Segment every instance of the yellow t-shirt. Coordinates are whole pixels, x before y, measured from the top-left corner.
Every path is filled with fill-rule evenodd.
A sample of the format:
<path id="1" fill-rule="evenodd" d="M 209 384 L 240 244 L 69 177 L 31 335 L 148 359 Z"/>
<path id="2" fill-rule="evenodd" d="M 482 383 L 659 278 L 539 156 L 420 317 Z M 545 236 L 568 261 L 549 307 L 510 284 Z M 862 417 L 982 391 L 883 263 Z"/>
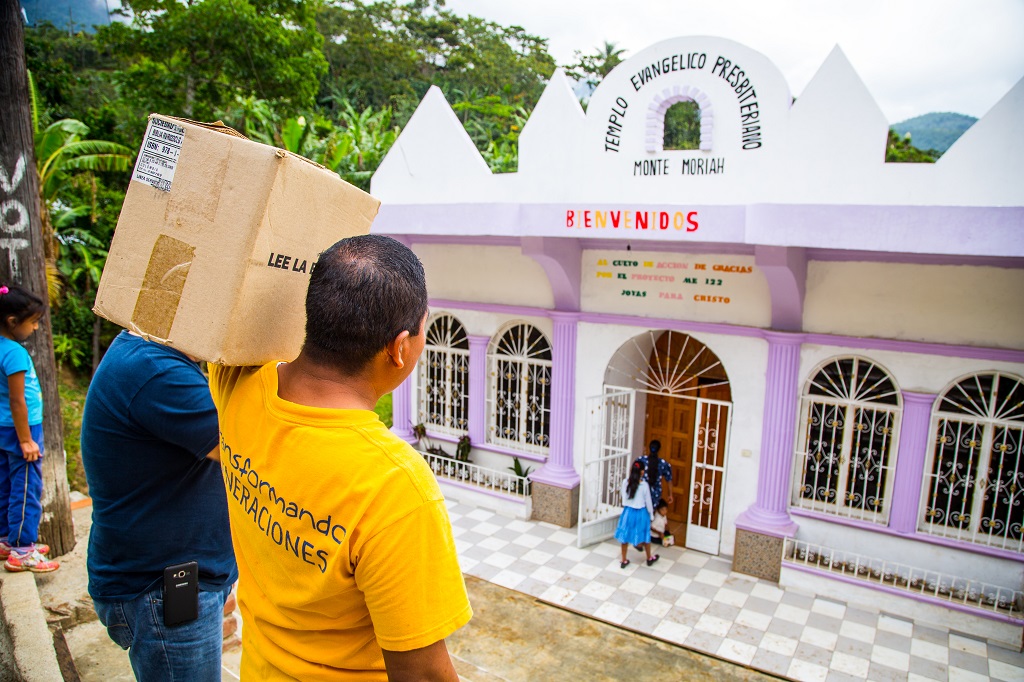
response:
<path id="1" fill-rule="evenodd" d="M 381 649 L 407 652 L 440 641 L 469 621 L 472 615 L 442 495 L 430 469 L 410 445 L 393 435 L 372 411 L 312 408 L 279 399 L 276 362 L 259 368 L 211 367 L 211 387 L 220 418 L 222 471 L 227 491 L 233 544 L 239 570 L 238 601 L 242 617 L 242 679 L 387 680 Z"/>

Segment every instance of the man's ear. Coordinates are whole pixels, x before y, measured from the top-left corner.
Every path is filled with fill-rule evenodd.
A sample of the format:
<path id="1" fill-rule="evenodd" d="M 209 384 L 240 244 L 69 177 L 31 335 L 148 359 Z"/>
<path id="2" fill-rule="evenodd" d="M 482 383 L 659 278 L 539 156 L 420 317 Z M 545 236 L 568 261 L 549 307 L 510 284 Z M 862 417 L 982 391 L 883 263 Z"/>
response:
<path id="1" fill-rule="evenodd" d="M 409 330 L 404 330 L 397 335 L 392 341 L 388 343 L 385 349 L 392 363 L 396 368 L 400 369 L 404 368 L 405 363 L 404 354 L 405 343 L 410 336 Z"/>

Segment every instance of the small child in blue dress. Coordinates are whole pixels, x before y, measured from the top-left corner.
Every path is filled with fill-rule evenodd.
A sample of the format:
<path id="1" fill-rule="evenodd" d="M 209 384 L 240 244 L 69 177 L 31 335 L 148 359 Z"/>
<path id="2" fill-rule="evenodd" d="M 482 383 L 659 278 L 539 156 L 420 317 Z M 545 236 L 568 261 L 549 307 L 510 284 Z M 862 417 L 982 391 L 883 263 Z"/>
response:
<path id="1" fill-rule="evenodd" d="M 614 536 L 621 544 L 621 559 L 620 568 L 624 569 L 631 563 L 627 558 L 628 545 L 632 544 L 641 547 L 645 553 L 647 566 L 651 566 L 659 559 L 659 555 L 651 555 L 650 535 L 653 507 L 649 485 L 643 480 L 644 466 L 637 460 L 631 467 L 628 477 L 623 480 L 621 492 L 624 509 L 620 517 Z"/>
<path id="2" fill-rule="evenodd" d="M 42 393 L 31 356 L 21 343 L 37 330 L 45 307 L 43 300 L 16 284 L 0 285 L 0 367 L 6 380 L 0 380 L 0 560 L 5 560 L 4 567 L 9 572 L 49 572 L 59 569 L 59 563 L 45 559 L 50 547 L 37 542 L 41 511 L 43 439 L 43 412 Z"/>

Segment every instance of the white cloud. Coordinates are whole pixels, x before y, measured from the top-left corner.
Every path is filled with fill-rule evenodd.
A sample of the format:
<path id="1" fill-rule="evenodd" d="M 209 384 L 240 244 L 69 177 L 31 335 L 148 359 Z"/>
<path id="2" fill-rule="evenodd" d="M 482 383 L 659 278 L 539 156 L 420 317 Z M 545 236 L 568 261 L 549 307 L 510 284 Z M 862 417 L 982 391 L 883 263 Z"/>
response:
<path id="1" fill-rule="evenodd" d="M 780 69 L 794 94 L 798 96 L 836 44 L 840 46 L 891 123 L 932 111 L 953 111 L 980 117 L 1024 75 L 1024 2 L 1017 0 L 860 0 L 856 2 L 833 0 L 638 0 L 629 4 L 616 0 L 447 0 L 446 8 L 462 15 L 471 13 L 506 25 L 519 25 L 529 32 L 549 39 L 549 50 L 559 64 L 572 63 L 574 50 L 589 52 L 609 40 L 632 54 L 663 39 L 688 35 L 712 35 L 728 38 L 761 52 Z"/>

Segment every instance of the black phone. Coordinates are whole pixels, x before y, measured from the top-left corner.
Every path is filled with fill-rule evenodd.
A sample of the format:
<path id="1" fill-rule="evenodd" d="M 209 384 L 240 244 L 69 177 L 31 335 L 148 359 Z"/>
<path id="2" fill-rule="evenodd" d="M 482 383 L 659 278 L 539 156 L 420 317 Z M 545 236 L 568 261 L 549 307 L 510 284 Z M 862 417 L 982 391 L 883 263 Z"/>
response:
<path id="1" fill-rule="evenodd" d="M 171 626 L 192 621 L 198 619 L 198 564 L 194 561 L 165 567 L 163 577 L 163 609 L 164 625 Z"/>

